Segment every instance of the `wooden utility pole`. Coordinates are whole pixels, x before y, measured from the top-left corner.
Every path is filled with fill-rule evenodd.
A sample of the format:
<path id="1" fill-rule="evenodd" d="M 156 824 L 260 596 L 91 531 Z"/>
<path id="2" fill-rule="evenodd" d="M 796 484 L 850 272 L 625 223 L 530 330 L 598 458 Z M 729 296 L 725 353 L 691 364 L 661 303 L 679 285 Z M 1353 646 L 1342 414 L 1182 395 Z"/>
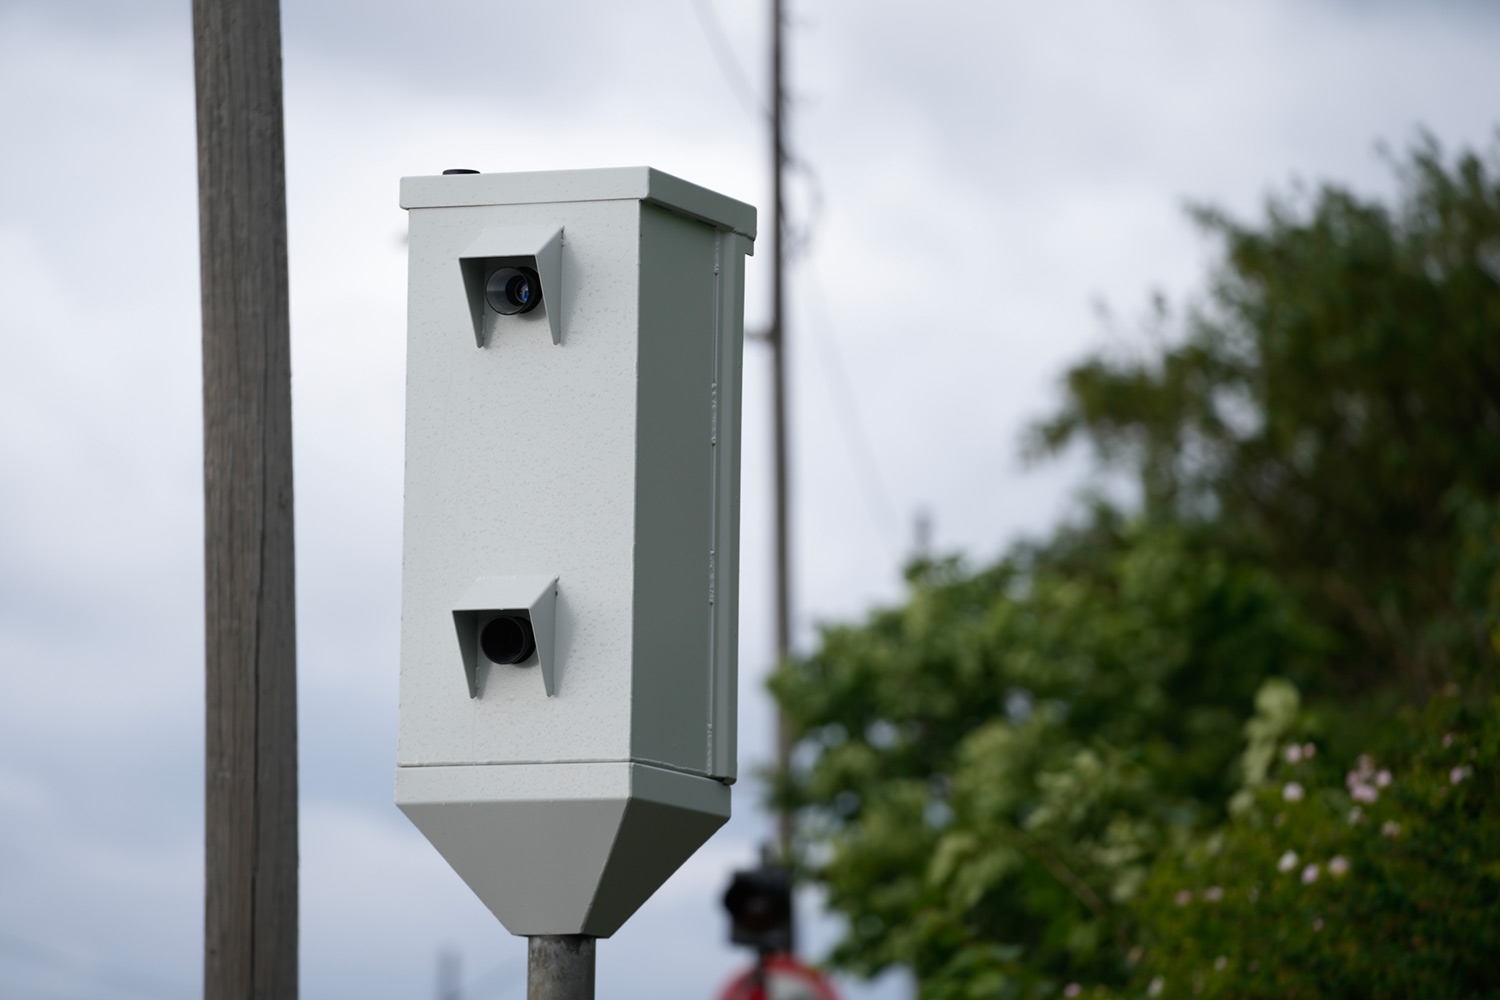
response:
<path id="1" fill-rule="evenodd" d="M 785 663 L 792 653 L 789 550 L 787 420 L 785 344 L 786 325 L 785 300 L 786 230 L 783 190 L 786 156 L 784 138 L 783 46 L 785 19 L 782 0 L 772 0 L 772 179 L 773 191 L 772 316 L 768 340 L 772 355 L 773 423 L 776 653 L 778 665 Z M 778 709 L 776 740 L 778 774 L 785 776 L 789 769 L 792 743 L 790 724 L 783 710 Z M 777 816 L 779 849 L 783 860 L 790 860 L 793 834 L 791 813 L 783 806 Z"/>
<path id="2" fill-rule="evenodd" d="M 285 182 L 279 0 L 193 0 L 198 149 L 204 398 L 206 654 L 206 767 L 205 1000 L 295 1000 L 298 990 L 298 866 L 293 507 Z"/>

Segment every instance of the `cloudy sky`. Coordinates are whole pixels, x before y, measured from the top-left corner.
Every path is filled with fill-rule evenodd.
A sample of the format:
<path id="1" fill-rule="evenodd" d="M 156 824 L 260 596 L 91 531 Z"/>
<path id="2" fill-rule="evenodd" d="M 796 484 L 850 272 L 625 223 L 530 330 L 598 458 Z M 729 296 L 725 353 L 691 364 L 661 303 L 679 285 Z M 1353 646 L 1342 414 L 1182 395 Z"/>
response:
<path id="1" fill-rule="evenodd" d="M 1117 342 L 1158 287 L 1177 301 L 1199 286 L 1208 252 L 1180 209 L 1201 200 L 1253 217 L 1270 191 L 1332 178 L 1373 194 L 1393 188 L 1376 144 L 1405 145 L 1425 126 L 1450 147 L 1490 144 L 1500 117 L 1500 7 L 1456 0 L 1180 0 L 922 3 L 792 0 L 796 219 L 806 241 L 791 282 L 796 606 L 804 646 L 817 625 L 896 598 L 915 511 L 930 511 L 938 548 L 981 560 L 1064 517 L 1084 466 L 1076 459 L 1027 473 L 1016 458 L 1019 431 L 1054 401 L 1057 373 L 1085 351 Z M 0 995 L 18 998 L 190 998 L 200 978 L 202 863 L 201 458 L 192 58 L 188 0 L 0 0 Z M 399 581 L 405 257 L 397 178 L 464 166 L 489 171 L 650 164 L 765 207 L 765 0 L 555 0 L 551 2 L 284 0 L 284 25 L 296 458 L 302 773 L 303 996 L 430 998 L 439 949 L 460 953 L 468 1000 L 522 997 L 521 942 L 503 931 L 392 806 Z M 599 952 L 600 996 L 707 998 L 742 960 L 726 946 L 717 899 L 732 867 L 749 861 L 769 827 L 748 781 L 737 787 L 736 818 Z M 770 649 L 767 386 L 762 348 L 747 347 L 741 759 L 766 760 L 771 715 L 759 687 Z M 768 253 L 751 261 L 747 326 L 765 325 Z M 837 931 L 807 899 L 814 952 Z M 894 1000 L 907 992 L 899 977 L 852 994 Z"/>

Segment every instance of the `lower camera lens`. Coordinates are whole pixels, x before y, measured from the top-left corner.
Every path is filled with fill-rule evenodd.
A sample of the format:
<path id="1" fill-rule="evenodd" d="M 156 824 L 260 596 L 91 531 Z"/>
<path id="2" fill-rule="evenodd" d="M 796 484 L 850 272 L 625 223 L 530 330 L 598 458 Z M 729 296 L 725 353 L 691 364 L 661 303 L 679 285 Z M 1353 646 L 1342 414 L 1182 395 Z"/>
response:
<path id="1" fill-rule="evenodd" d="M 480 646 L 485 656 L 492 662 L 498 664 L 519 664 L 529 659 L 535 650 L 535 640 L 531 624 L 528 619 L 512 616 L 501 616 L 491 620 L 481 629 Z"/>
<path id="2" fill-rule="evenodd" d="M 487 305 L 498 314 L 510 315 L 528 312 L 540 302 L 542 297 L 540 281 L 535 271 L 529 268 L 502 267 L 491 273 L 487 279 L 485 293 Z"/>

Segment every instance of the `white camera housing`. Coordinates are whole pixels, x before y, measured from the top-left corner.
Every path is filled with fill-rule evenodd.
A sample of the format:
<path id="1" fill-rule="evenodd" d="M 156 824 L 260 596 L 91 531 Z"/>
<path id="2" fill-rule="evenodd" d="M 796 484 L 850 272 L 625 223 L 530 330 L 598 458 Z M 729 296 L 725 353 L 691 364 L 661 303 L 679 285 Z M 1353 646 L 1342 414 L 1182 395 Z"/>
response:
<path id="1" fill-rule="evenodd" d="M 744 261 L 755 235 L 755 208 L 649 168 L 411 177 L 401 182 L 401 205 L 410 211 L 405 495 L 397 803 L 506 927 L 515 934 L 612 934 L 729 816 L 735 749 L 740 408 Z M 499 267 L 529 268 L 540 278 L 541 302 L 522 314 L 502 315 L 485 303 L 485 281 Z M 535 649 L 523 663 L 490 662 L 479 636 L 500 614 L 530 623 Z"/>

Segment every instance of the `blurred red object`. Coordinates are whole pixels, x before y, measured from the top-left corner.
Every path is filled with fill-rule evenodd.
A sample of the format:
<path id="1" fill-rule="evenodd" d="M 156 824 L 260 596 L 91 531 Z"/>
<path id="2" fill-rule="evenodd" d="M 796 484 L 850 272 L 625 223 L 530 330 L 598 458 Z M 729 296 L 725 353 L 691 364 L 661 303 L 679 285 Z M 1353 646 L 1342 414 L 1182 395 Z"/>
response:
<path id="1" fill-rule="evenodd" d="M 732 979 L 720 993 L 718 1000 L 840 1000 L 830 982 L 818 971 L 785 954 L 772 954 Z"/>

